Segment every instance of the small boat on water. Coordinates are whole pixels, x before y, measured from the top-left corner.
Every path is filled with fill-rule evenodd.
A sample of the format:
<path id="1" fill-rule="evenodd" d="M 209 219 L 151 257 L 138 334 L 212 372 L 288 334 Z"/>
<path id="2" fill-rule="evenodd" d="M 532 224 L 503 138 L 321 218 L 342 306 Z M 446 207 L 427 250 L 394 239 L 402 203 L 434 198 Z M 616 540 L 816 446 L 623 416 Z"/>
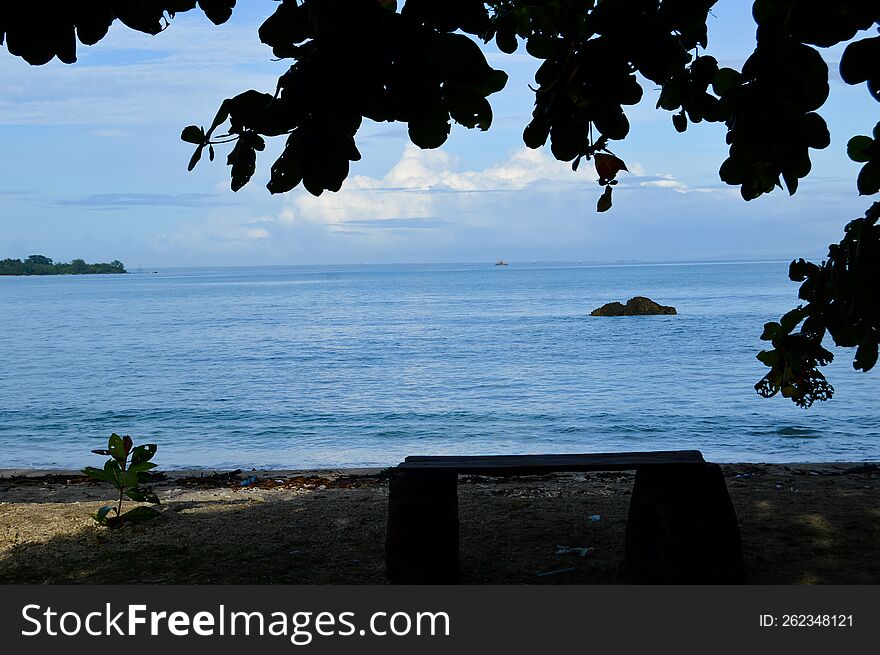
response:
<path id="1" fill-rule="evenodd" d="M 509 264 L 503 260 L 498 260 L 495 264 L 495 266 L 506 266 Z"/>

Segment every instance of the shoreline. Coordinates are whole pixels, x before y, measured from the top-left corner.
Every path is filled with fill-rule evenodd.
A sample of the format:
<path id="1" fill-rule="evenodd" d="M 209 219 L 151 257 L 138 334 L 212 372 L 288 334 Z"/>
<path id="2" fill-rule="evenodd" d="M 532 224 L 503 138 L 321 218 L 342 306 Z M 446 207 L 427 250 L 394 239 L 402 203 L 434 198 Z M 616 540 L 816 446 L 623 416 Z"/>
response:
<path id="1" fill-rule="evenodd" d="M 219 466 L 172 468 L 168 469 L 158 468 L 153 471 L 171 478 L 205 476 L 234 471 L 267 476 L 282 475 L 374 475 L 394 468 L 396 464 L 386 466 L 353 466 L 297 468 L 249 467 L 231 468 Z M 774 467 L 796 467 L 858 469 L 865 468 L 872 469 L 880 467 L 880 458 L 863 460 L 809 461 L 764 462 L 743 461 L 727 462 L 707 460 L 707 463 L 716 464 L 722 467 L 746 467 L 751 466 Z M 14 467 L 6 468 L 0 467 L 0 482 L 14 477 L 69 476 L 82 475 L 82 469 L 66 468 Z"/>
<path id="2" fill-rule="evenodd" d="M 154 471 L 170 478 L 188 477 L 226 473 L 236 470 L 246 473 L 269 476 L 278 475 L 371 475 L 376 474 L 387 469 L 389 467 L 338 467 L 295 469 L 256 468 L 246 468 L 230 469 L 223 467 L 203 467 L 205 468 L 155 469 Z M 58 468 L 0 468 L 0 482 L 11 478 L 22 477 L 28 478 L 46 476 L 78 476 L 83 474 L 81 469 Z"/>
<path id="3" fill-rule="evenodd" d="M 386 470 L 329 468 L 309 470 L 169 471 L 150 484 L 159 496 L 162 519 L 112 530 L 96 525 L 89 515 L 114 500 L 110 485 L 90 479 L 76 471 L 0 469 L 0 584 L 385 584 L 384 535 L 388 512 L 388 484 Z M 460 476 L 458 485 L 462 584 L 616 584 L 623 553 L 630 495 L 635 474 L 628 472 L 562 473 L 515 477 Z M 879 584 L 880 575 L 880 464 L 840 463 L 721 464 L 726 484 L 738 518 L 749 584 Z"/>

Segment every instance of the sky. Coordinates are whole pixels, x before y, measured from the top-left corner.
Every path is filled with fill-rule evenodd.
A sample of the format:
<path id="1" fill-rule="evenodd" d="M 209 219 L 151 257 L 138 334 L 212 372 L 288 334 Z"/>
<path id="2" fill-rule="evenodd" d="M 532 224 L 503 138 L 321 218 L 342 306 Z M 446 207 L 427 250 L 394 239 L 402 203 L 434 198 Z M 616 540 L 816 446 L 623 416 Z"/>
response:
<path id="1" fill-rule="evenodd" d="M 44 254 L 56 260 L 123 261 L 129 268 L 187 266 L 515 261 L 688 261 L 822 258 L 848 221 L 862 215 L 870 203 L 854 189 L 858 168 L 845 154 L 846 141 L 854 134 L 869 134 L 877 118 L 877 106 L 863 87 L 847 87 L 836 72 L 842 47 L 823 51 L 831 74 L 831 96 L 821 111 L 833 135 L 829 149 L 811 152 L 813 170 L 793 197 L 780 190 L 746 204 L 736 188 L 721 184 L 717 171 L 726 154 L 724 125 L 692 124 L 683 136 L 674 131 L 670 113 L 655 109 L 657 90 L 647 82 L 642 103 L 626 110 L 632 127 L 629 137 L 612 148 L 629 166 L 614 194 L 614 208 L 601 215 L 594 210 L 601 191 L 591 166 L 582 165 L 577 173 L 544 150 L 525 149 L 520 138 L 534 105 L 531 84 L 537 64 L 521 48 L 512 56 L 484 46 L 490 64 L 511 75 L 506 90 L 490 97 L 496 119 L 488 133 L 455 125 L 444 147 L 425 152 L 409 144 L 404 124 L 365 122 L 356 139 L 362 155 L 340 192 L 315 198 L 301 189 L 273 197 L 265 188 L 271 163 L 280 152 L 280 139 L 270 140 L 250 185 L 233 194 L 222 146 L 214 163 L 204 160 L 191 174 L 185 170 L 193 147 L 178 138 L 184 125 L 210 123 L 221 101 L 250 88 L 270 93 L 290 62 L 273 61 L 271 50 L 259 42 L 256 29 L 277 5 L 271 0 L 240 1 L 228 24 L 216 28 L 199 12 L 178 14 L 167 31 L 152 37 L 115 24 L 106 38 L 93 47 L 79 46 L 79 62 L 34 67 L 0 49 L 0 136 L 5 150 L 0 162 L 0 258 Z M 721 0 L 710 15 L 709 50 L 723 65 L 739 68 L 754 47 L 754 24 L 745 0 Z"/>

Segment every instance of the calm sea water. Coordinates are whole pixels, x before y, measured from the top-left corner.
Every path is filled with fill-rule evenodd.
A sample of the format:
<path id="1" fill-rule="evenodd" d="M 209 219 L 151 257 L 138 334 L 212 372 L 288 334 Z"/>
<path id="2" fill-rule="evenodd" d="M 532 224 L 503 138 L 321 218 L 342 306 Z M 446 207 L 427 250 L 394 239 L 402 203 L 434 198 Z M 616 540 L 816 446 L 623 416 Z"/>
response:
<path id="1" fill-rule="evenodd" d="M 542 453 L 697 448 L 714 461 L 811 461 L 876 460 L 880 454 L 880 375 L 853 372 L 851 351 L 841 351 L 826 372 L 836 389 L 836 398 L 806 411 L 781 398 L 761 399 L 752 388 L 766 369 L 755 359 L 762 325 L 796 304 L 796 284 L 787 281 L 785 263 L 642 266 L 513 265 L 449 265 L 183 269 L 131 275 L 0 278 L 0 467 L 79 467 L 102 460 L 88 453 L 114 431 L 160 444 L 156 461 L 163 467 L 302 467 L 390 465 L 410 454 Z M 678 316 L 589 318 L 596 305 L 642 294 L 678 308 Z"/>

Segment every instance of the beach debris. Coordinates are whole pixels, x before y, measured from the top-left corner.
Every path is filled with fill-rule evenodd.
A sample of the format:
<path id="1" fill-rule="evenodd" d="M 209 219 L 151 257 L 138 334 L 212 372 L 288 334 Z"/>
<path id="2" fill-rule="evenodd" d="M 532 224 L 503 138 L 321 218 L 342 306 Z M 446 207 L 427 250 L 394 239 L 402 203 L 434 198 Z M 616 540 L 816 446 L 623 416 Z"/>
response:
<path id="1" fill-rule="evenodd" d="M 254 485 L 257 481 L 257 476 L 251 476 L 239 482 L 239 486 L 244 487 Z"/>
<path id="2" fill-rule="evenodd" d="M 581 557 L 585 557 L 595 551 L 595 548 L 591 547 L 573 547 L 563 546 L 557 545 L 557 550 L 556 555 L 576 554 Z"/>
<path id="3" fill-rule="evenodd" d="M 735 478 L 740 479 L 748 479 L 753 477 L 753 473 L 741 473 L 736 475 L 735 474 Z"/>
<path id="4" fill-rule="evenodd" d="M 601 520 L 601 516 L 598 514 L 593 514 L 589 516 L 588 517 L 588 521 L 591 522 L 598 522 Z"/>
<path id="5" fill-rule="evenodd" d="M 574 567 L 569 567 L 565 568 L 559 569 L 543 572 L 537 574 L 537 577 L 546 577 L 568 573 L 575 571 L 577 569 Z"/>

